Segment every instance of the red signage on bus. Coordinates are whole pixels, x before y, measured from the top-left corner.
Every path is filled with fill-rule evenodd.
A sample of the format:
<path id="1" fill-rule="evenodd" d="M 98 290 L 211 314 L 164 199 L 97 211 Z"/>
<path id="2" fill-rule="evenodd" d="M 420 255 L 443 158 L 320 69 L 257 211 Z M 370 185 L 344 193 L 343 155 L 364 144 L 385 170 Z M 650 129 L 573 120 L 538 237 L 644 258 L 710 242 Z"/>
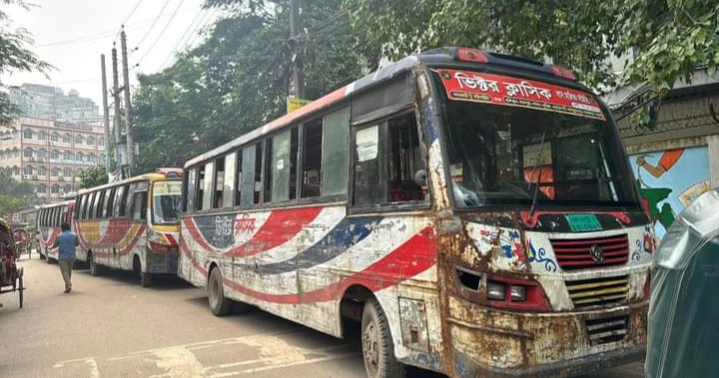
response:
<path id="1" fill-rule="evenodd" d="M 562 113 L 591 118 L 604 120 L 605 118 L 593 94 L 541 82 L 506 76 L 468 71 L 445 69 L 438 69 L 449 100 L 464 101 L 529 108 Z"/>

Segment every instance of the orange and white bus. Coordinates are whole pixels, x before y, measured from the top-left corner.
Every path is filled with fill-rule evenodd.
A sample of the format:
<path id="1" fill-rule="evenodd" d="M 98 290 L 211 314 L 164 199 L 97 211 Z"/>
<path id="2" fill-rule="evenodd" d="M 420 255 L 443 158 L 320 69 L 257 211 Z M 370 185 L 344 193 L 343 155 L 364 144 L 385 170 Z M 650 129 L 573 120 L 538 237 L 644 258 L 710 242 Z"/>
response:
<path id="1" fill-rule="evenodd" d="M 74 212 L 75 230 L 80 240 L 78 259 L 89 263 L 91 275 L 99 275 L 105 267 L 132 271 L 138 274 L 142 286 L 151 285 L 152 276 L 158 274 L 176 274 L 178 257 L 179 209 L 182 189 L 181 170 L 165 169 L 158 169 L 155 173 L 145 174 L 118 182 L 80 191 L 77 197 L 77 205 Z"/>
<path id="2" fill-rule="evenodd" d="M 40 207 L 37 213 L 36 220 L 36 228 L 39 232 L 38 243 L 38 251 L 41 259 L 45 259 L 49 263 L 57 259 L 58 251 L 50 249 L 61 232 L 60 227 L 62 223 L 66 222 L 72 225 L 72 217 L 74 201 L 65 201 Z"/>

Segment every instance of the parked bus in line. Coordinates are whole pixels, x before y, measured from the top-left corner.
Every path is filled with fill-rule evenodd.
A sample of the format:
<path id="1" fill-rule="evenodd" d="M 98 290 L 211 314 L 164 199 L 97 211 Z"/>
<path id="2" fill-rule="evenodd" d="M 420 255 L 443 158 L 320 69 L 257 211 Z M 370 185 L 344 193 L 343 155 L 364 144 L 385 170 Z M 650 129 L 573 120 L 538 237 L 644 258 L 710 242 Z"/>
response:
<path id="1" fill-rule="evenodd" d="M 36 229 L 38 232 L 38 252 L 40 255 L 40 259 L 44 259 L 49 263 L 57 260 L 58 254 L 58 250 L 52 248 L 58 235 L 61 233 L 61 224 L 64 223 L 72 224 L 72 215 L 74 207 L 74 201 L 65 201 L 57 203 L 42 206 L 38 209 L 36 217 Z M 34 238 L 36 236 L 30 235 Z"/>
<path id="2" fill-rule="evenodd" d="M 105 267 L 132 271 L 137 274 L 143 287 L 151 284 L 153 275 L 162 274 L 177 274 L 177 268 L 179 225 L 179 210 L 181 195 L 181 182 L 182 169 L 159 169 L 154 173 L 144 174 L 125 180 L 89 189 L 79 191 L 74 214 L 75 231 L 79 238 L 78 259 L 88 263 L 91 275 L 99 275 Z"/>
<path id="3" fill-rule="evenodd" d="M 520 58 L 465 48 L 443 48 L 408 57 L 185 163 L 179 276 L 199 287 L 207 288 L 210 308 L 216 316 L 229 313 L 232 300 L 246 303 L 328 334 L 343 338 L 345 319 L 360 322 L 363 357 L 368 377 L 402 377 L 406 364 L 458 377 L 493 376 L 563 376 L 586 373 L 642 359 L 645 352 L 649 278 L 654 236 L 648 217 L 642 208 L 617 127 L 606 107 L 566 69 Z"/>

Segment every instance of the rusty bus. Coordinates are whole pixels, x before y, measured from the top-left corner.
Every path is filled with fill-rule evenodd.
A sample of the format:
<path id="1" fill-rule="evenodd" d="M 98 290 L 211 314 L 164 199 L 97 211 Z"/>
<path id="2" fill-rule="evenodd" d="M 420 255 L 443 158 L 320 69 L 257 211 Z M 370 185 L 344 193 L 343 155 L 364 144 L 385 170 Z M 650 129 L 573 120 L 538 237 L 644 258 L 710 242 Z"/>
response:
<path id="1" fill-rule="evenodd" d="M 38 247 L 38 252 L 40 255 L 40 259 L 44 259 L 49 263 L 57 260 L 58 254 L 58 250 L 52 248 L 56 239 L 61 233 L 61 224 L 64 223 L 72 224 L 72 214 L 74 206 L 74 201 L 64 201 L 62 202 L 42 206 L 37 210 L 36 221 L 36 229 L 38 233 L 37 237 Z M 30 236 L 34 238 L 35 234 Z"/>
<path id="2" fill-rule="evenodd" d="M 151 284 L 153 275 L 162 274 L 176 274 L 177 266 L 179 227 L 179 206 L 181 195 L 181 169 L 159 169 L 155 172 L 138 176 L 118 182 L 79 191 L 77 195 L 77 205 L 73 214 L 75 231 L 79 237 L 78 259 L 89 264 L 91 275 L 100 275 L 105 267 L 134 271 L 138 276 L 143 287 Z"/>
<path id="3" fill-rule="evenodd" d="M 617 128 L 606 107 L 566 69 L 515 57 L 464 48 L 443 48 L 408 57 L 185 163 L 178 275 L 197 286 L 207 288 L 211 310 L 216 316 L 229 313 L 232 301 L 243 302 L 326 333 L 343 338 L 345 319 L 359 321 L 364 362 L 368 377 L 402 377 L 407 364 L 457 377 L 494 376 L 559 376 L 596 371 L 644 357 L 649 279 L 654 244 L 653 230 L 640 202 Z"/>

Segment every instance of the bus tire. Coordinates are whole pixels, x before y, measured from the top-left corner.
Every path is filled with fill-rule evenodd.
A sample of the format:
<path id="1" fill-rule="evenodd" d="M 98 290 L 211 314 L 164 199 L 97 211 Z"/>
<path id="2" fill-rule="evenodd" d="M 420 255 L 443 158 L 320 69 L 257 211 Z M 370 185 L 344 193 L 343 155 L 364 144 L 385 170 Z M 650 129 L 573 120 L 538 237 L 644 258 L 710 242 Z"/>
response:
<path id="1" fill-rule="evenodd" d="M 141 272 L 140 275 L 140 283 L 141 287 L 148 287 L 152 285 L 152 281 L 153 275 L 150 273 L 145 272 Z"/>
<path id="2" fill-rule="evenodd" d="M 365 302 L 362 318 L 361 334 L 362 354 L 366 373 L 369 378 L 404 378 L 406 375 L 405 366 L 396 359 L 394 352 L 394 346 L 387 319 L 379 303 L 373 297 Z"/>
<path id="3" fill-rule="evenodd" d="M 232 301 L 224 296 L 223 277 L 220 269 L 217 267 L 211 270 L 208 282 L 208 300 L 211 311 L 216 316 L 224 316 L 229 314 L 232 309 Z"/>
<path id="4" fill-rule="evenodd" d="M 139 255 L 135 255 L 133 258 L 133 272 L 138 275 L 140 282 L 141 287 L 149 287 L 152 283 L 152 274 L 147 272 L 142 272 L 142 266 Z"/>
<path id="5" fill-rule="evenodd" d="M 94 261 L 94 257 L 92 253 L 87 253 L 87 258 L 89 266 L 90 274 L 93 276 L 99 276 L 101 273 L 101 267 Z"/>

